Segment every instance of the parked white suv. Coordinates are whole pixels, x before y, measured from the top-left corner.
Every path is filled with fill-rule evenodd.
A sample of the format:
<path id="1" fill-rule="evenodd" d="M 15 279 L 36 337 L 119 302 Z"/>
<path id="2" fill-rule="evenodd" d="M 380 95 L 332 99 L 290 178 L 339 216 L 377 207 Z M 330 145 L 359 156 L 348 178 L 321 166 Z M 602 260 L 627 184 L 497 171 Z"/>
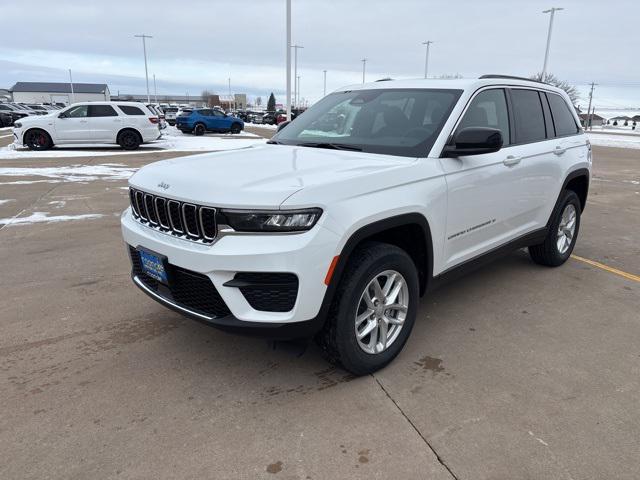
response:
<path id="1" fill-rule="evenodd" d="M 142 168 L 130 180 L 130 207 L 122 214 L 122 231 L 131 256 L 133 282 L 153 299 L 181 313 L 214 326 L 284 338 L 315 336 L 328 358 L 356 374 L 365 374 L 383 367 L 399 353 L 413 328 L 420 297 L 452 276 L 498 254 L 527 246 L 534 262 L 555 267 L 565 262 L 574 248 L 590 182 L 591 148 L 568 97 L 561 89 L 529 80 L 489 75 L 476 80 L 427 80 L 393 81 L 352 86 L 331 93 L 277 133 L 267 145 L 228 152 L 206 154 L 162 161 Z"/>
<path id="2" fill-rule="evenodd" d="M 55 145 L 80 144 L 118 144 L 124 149 L 137 149 L 140 144 L 158 139 L 160 135 L 159 118 L 143 104 L 136 102 L 90 102 L 88 103 L 76 103 L 62 110 L 56 110 L 46 115 L 27 117 L 14 123 L 14 143 L 20 146 L 25 146 L 33 150 L 46 150 Z"/>

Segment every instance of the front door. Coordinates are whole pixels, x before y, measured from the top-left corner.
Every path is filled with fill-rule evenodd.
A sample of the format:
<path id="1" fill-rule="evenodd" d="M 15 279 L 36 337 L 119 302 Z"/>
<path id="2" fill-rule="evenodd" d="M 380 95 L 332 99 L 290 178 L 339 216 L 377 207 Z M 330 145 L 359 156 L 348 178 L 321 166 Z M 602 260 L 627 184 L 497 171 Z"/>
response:
<path id="1" fill-rule="evenodd" d="M 509 240 L 513 233 L 518 208 L 516 204 L 521 200 L 518 190 L 519 161 L 520 151 L 519 147 L 513 145 L 505 89 L 494 88 L 481 91 L 473 98 L 459 123 L 456 131 L 469 127 L 489 127 L 501 130 L 503 137 L 503 148 L 497 152 L 485 154 L 440 159 L 445 175 L 448 191 L 447 221 L 444 248 L 445 270 L 477 256 Z"/>
<path id="2" fill-rule="evenodd" d="M 77 105 L 59 114 L 55 119 L 56 143 L 81 143 L 88 142 L 92 135 L 88 120 L 88 105 Z"/>

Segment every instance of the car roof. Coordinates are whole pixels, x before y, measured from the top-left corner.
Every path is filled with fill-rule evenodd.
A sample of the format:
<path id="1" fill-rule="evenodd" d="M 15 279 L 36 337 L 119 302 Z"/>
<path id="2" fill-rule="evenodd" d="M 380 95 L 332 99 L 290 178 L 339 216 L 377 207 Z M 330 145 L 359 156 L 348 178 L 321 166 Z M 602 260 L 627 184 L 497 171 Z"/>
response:
<path id="1" fill-rule="evenodd" d="M 551 85 L 533 80 L 529 80 L 505 76 L 492 76 L 492 78 L 458 79 L 426 79 L 422 78 L 418 79 L 391 80 L 349 85 L 338 89 L 333 92 L 341 92 L 357 90 L 376 90 L 399 89 L 451 89 L 473 91 L 486 86 L 520 86 L 541 89 L 563 94 L 562 90 Z"/>

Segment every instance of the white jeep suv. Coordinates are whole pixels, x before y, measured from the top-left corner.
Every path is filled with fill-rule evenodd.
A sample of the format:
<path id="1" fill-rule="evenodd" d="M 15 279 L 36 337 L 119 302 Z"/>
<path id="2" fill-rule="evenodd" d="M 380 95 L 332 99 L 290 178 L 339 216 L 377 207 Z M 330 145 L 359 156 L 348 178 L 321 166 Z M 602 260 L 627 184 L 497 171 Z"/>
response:
<path id="1" fill-rule="evenodd" d="M 130 207 L 122 214 L 122 228 L 133 266 L 133 282 L 156 301 L 187 316 L 224 329 L 256 333 L 282 338 L 316 337 L 327 357 L 355 374 L 365 374 L 383 367 L 401 351 L 413 327 L 420 297 L 451 276 L 502 253 L 527 246 L 534 262 L 554 267 L 564 263 L 574 248 L 590 182 L 591 148 L 566 93 L 549 85 L 512 77 L 489 75 L 473 80 L 425 80 L 391 81 L 346 87 L 328 95 L 279 132 L 266 145 L 229 152 L 211 153 L 161 161 L 140 169 L 130 180 Z"/>
<path id="2" fill-rule="evenodd" d="M 41 116 L 26 117 L 14 123 L 14 144 L 34 150 L 45 150 L 57 145 L 90 144 L 119 144 L 123 149 L 134 150 L 141 144 L 160 138 L 159 118 L 157 114 L 149 110 L 144 104 L 136 102 L 89 102 L 87 103 L 75 103 L 62 110 L 56 110 Z"/>

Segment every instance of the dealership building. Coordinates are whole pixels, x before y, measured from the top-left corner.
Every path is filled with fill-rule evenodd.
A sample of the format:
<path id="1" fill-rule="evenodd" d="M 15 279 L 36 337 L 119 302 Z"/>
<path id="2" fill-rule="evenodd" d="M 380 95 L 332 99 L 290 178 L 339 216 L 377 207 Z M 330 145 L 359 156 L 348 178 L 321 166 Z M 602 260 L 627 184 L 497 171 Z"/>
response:
<path id="1" fill-rule="evenodd" d="M 19 103 L 58 103 L 67 105 L 71 103 L 93 101 L 109 101 L 111 98 L 108 86 L 106 84 L 74 83 L 24 82 L 17 82 L 10 90 L 12 93 L 13 101 Z"/>

